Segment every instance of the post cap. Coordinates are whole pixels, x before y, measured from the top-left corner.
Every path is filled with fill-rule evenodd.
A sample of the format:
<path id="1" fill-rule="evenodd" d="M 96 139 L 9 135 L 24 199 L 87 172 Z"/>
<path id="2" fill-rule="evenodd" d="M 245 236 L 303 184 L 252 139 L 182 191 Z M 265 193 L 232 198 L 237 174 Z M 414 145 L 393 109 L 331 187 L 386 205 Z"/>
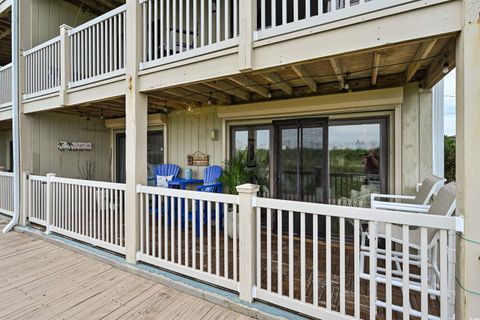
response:
<path id="1" fill-rule="evenodd" d="M 260 187 L 258 185 L 252 184 L 244 184 L 236 187 L 237 192 L 240 193 L 255 194 L 259 191 Z"/>
<path id="2" fill-rule="evenodd" d="M 73 29 L 72 27 L 66 24 L 62 24 L 59 28 L 60 29 L 64 29 L 69 30 Z"/>

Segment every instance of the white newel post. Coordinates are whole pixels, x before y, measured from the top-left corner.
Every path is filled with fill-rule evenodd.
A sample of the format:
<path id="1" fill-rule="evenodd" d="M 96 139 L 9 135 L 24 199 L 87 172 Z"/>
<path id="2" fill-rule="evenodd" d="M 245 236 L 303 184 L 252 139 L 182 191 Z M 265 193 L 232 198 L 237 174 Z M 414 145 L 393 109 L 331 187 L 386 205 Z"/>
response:
<path id="1" fill-rule="evenodd" d="M 30 194 L 30 182 L 29 177 L 31 173 L 27 171 L 23 172 L 22 185 L 23 192 L 22 193 L 22 211 L 20 217 L 20 224 L 24 226 L 26 225 L 28 214 L 29 207 L 28 205 L 28 201 Z"/>
<path id="2" fill-rule="evenodd" d="M 259 190 L 259 185 L 245 184 L 236 187 L 237 191 L 239 194 L 239 252 L 240 256 L 239 259 L 240 263 L 239 270 L 239 278 L 240 282 L 239 287 L 239 298 L 247 302 L 252 302 L 254 297 L 253 289 L 256 283 L 256 279 L 255 276 L 256 272 L 255 268 L 256 264 L 256 220 L 255 209 L 253 205 L 253 200 Z"/>
<path id="3" fill-rule="evenodd" d="M 66 100 L 67 94 L 68 84 L 70 80 L 71 64 L 70 53 L 70 38 L 68 33 L 72 28 L 69 26 L 64 24 L 60 26 L 61 45 L 60 60 L 60 93 L 61 105 L 65 105 L 67 103 Z"/>
<path id="4" fill-rule="evenodd" d="M 50 174 L 47 174 L 46 197 L 46 234 L 50 234 L 51 230 L 51 226 L 53 222 L 53 179 L 51 179 L 57 175 L 53 173 L 48 173 Z"/>

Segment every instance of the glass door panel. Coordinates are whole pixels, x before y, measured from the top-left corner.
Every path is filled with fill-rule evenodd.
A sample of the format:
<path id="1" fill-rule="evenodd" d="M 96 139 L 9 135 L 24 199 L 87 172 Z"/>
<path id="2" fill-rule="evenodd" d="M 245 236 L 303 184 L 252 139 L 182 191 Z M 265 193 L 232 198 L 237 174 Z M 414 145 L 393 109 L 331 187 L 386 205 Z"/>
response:
<path id="1" fill-rule="evenodd" d="M 330 184 L 330 203 L 340 205 L 360 207 L 370 207 L 370 194 L 375 193 L 386 192 L 386 169 L 387 165 L 386 160 L 386 119 L 363 119 L 365 120 L 345 121 L 337 122 L 330 126 L 329 130 Z"/>

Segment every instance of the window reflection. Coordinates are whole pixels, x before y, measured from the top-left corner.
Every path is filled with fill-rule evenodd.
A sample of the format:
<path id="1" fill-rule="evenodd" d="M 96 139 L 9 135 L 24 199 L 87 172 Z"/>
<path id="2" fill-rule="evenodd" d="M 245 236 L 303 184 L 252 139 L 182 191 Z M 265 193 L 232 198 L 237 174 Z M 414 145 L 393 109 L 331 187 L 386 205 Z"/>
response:
<path id="1" fill-rule="evenodd" d="M 368 124 L 356 124 L 334 125 L 330 126 L 329 131 L 330 182 L 330 203 L 349 206 L 366 207 L 370 207 L 370 194 L 381 192 L 381 163 L 383 160 L 381 149 L 382 128 L 380 123 L 372 123 Z"/>

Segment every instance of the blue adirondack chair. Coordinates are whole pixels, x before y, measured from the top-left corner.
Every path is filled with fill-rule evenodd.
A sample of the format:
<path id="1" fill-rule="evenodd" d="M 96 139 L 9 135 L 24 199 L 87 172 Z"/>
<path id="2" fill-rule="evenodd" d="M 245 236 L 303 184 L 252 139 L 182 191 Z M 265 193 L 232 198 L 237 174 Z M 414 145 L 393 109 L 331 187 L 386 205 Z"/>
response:
<path id="1" fill-rule="evenodd" d="M 222 167 L 216 165 L 205 168 L 204 173 L 204 184 L 197 187 L 197 191 L 203 192 L 222 193 L 222 183 L 218 181 L 222 174 Z M 211 211 L 211 220 L 214 221 L 218 214 L 220 222 L 220 228 L 223 229 L 224 214 L 223 213 L 224 211 L 223 204 L 219 204 L 219 211 L 217 214 L 215 206 L 212 206 Z M 196 209 L 196 236 L 199 237 L 200 233 L 200 205 L 197 200 Z M 208 222 L 208 216 L 207 207 L 205 204 L 203 211 L 203 220 L 205 226 Z M 192 214 L 190 211 L 189 216 L 189 220 L 192 221 Z"/>
<path id="2" fill-rule="evenodd" d="M 154 170 L 155 177 L 155 185 L 156 183 L 156 176 L 173 176 L 173 179 L 177 178 L 178 175 L 180 171 L 180 167 L 176 165 L 172 164 L 161 164 L 157 166 L 156 166 Z M 162 210 L 161 214 L 164 214 L 166 211 L 168 215 L 168 222 L 170 225 L 171 221 L 171 210 L 170 205 L 171 207 L 170 199 L 168 199 L 167 203 L 166 208 L 162 208 Z M 158 218 L 158 202 L 156 206 L 156 212 L 155 213 Z M 176 202 L 175 205 L 173 209 L 173 213 L 175 214 L 176 208 Z"/>

